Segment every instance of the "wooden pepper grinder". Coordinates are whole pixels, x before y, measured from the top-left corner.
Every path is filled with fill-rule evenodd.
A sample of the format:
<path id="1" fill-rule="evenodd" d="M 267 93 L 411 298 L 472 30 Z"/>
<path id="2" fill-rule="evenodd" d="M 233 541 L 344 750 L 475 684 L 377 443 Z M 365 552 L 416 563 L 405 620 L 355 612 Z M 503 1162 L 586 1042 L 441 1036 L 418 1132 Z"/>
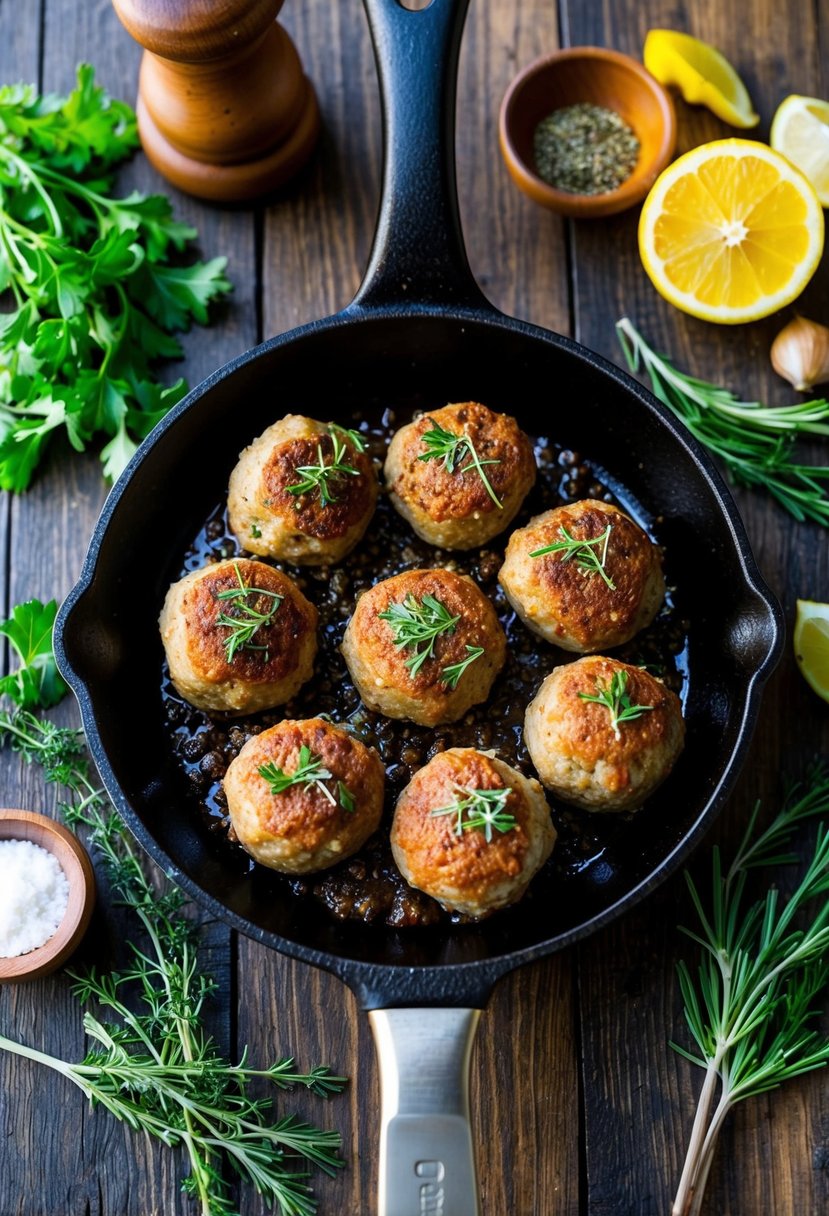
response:
<path id="1" fill-rule="evenodd" d="M 313 87 L 305 75 L 297 52 L 288 34 L 275 20 L 284 0 L 112 0 L 116 11 L 127 30 L 145 49 L 140 71 L 137 115 L 143 149 L 156 168 L 177 187 L 193 195 L 215 201 L 248 200 L 277 189 L 304 165 L 314 148 L 320 129 L 319 109 Z"/>

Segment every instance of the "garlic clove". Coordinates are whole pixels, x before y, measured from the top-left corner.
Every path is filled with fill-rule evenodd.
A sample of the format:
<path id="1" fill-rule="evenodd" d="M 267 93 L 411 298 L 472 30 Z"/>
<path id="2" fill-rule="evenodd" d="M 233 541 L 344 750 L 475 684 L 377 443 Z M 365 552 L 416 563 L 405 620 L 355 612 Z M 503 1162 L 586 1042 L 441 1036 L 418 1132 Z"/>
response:
<path id="1" fill-rule="evenodd" d="M 771 347 L 771 362 L 775 371 L 801 392 L 809 392 L 814 385 L 829 381 L 829 327 L 798 316 L 780 331 Z"/>

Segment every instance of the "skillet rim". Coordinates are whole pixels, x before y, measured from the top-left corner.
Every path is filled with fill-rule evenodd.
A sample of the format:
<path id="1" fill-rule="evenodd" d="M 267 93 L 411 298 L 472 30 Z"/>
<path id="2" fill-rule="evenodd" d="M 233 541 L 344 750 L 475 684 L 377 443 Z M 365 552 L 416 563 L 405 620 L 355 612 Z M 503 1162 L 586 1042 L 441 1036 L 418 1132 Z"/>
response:
<path id="1" fill-rule="evenodd" d="M 638 904 L 677 870 L 712 824 L 734 786 L 753 735 L 763 687 L 779 661 L 785 641 L 785 625 L 781 605 L 759 572 L 742 519 L 726 482 L 706 451 L 662 403 L 627 371 L 569 337 L 500 312 L 493 307 L 414 304 L 369 308 L 355 302 L 339 312 L 276 335 L 225 363 L 194 387 L 164 418 L 138 448 L 102 505 L 78 579 L 60 606 L 53 631 L 57 664 L 78 702 L 87 745 L 111 800 L 138 843 L 165 874 L 207 911 L 237 931 L 286 955 L 331 971 L 361 993 L 366 1007 L 391 1004 L 386 994 L 400 976 L 423 994 L 423 982 L 441 977 L 440 989 L 477 994 L 483 1000 L 494 982 L 509 971 L 583 940 Z M 93 696 L 86 680 L 70 665 L 63 636 L 72 629 L 72 617 L 81 600 L 93 592 L 101 550 L 108 528 L 137 471 L 167 434 L 214 387 L 266 353 L 328 330 L 396 321 L 404 323 L 423 318 L 491 327 L 557 347 L 615 382 L 656 418 L 699 470 L 727 524 L 745 589 L 762 605 L 769 636 L 765 656 L 744 683 L 735 744 L 695 822 L 646 878 L 603 910 L 577 926 L 514 952 L 493 954 L 471 962 L 413 966 L 391 962 L 370 962 L 306 946 L 256 925 L 228 907 L 172 862 L 120 788 L 100 737 Z M 432 1003 L 454 1003 L 438 996 Z"/>

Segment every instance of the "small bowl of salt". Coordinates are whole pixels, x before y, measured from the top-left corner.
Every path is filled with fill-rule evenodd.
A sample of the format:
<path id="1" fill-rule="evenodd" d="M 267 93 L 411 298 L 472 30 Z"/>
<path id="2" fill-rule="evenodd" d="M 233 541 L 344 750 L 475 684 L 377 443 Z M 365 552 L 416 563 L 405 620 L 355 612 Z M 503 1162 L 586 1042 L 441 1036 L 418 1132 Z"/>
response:
<path id="1" fill-rule="evenodd" d="M 67 960 L 79 944 L 88 926 L 95 900 L 94 872 L 88 854 L 78 839 L 66 828 L 44 815 L 28 811 L 1 809 L 0 814 L 0 982 L 35 978 L 54 970 Z"/>

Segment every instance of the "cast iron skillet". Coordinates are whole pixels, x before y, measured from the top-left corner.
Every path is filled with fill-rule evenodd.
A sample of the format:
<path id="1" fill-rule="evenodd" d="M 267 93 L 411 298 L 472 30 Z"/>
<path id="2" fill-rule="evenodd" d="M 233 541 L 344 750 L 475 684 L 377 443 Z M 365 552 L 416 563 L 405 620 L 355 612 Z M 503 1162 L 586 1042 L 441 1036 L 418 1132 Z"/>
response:
<path id="1" fill-rule="evenodd" d="M 454 106 L 458 53 L 467 0 L 435 0 L 425 11 L 404 10 L 396 0 L 365 0 L 379 68 L 384 109 L 385 170 L 378 230 L 365 280 L 352 304 L 339 314 L 275 338 L 219 369 L 168 415 L 139 450 L 102 509 L 80 580 L 61 609 L 56 632 L 59 666 L 78 697 L 90 747 L 113 801 L 150 856 L 213 915 L 275 949 L 330 970 L 351 985 L 371 1014 L 383 1066 L 384 1099 L 379 1210 L 387 1216 L 426 1210 L 464 1216 L 478 1212 L 466 1097 L 466 1067 L 476 1018 L 496 980 L 515 967 L 584 937 L 642 899 L 672 872 L 697 843 L 735 782 L 755 720 L 762 685 L 781 653 L 781 611 L 758 575 L 734 502 L 707 457 L 656 400 L 629 376 L 568 339 L 503 316 L 485 300 L 470 274 L 460 232 L 454 169 Z M 550 888 L 547 917 L 515 911 L 479 925 L 408 932 L 336 921 L 307 901 L 272 892 L 263 876 L 230 873 L 185 802 L 162 735 L 157 613 L 185 549 L 225 487 L 238 452 L 269 423 L 289 410 L 345 421 L 353 408 L 380 403 L 406 409 L 473 398 L 516 415 L 523 426 L 590 455 L 629 492 L 628 502 L 646 518 L 662 515 L 661 537 L 681 560 L 681 605 L 690 622 L 687 750 L 670 780 L 610 849 L 569 883 L 565 895 Z"/>

